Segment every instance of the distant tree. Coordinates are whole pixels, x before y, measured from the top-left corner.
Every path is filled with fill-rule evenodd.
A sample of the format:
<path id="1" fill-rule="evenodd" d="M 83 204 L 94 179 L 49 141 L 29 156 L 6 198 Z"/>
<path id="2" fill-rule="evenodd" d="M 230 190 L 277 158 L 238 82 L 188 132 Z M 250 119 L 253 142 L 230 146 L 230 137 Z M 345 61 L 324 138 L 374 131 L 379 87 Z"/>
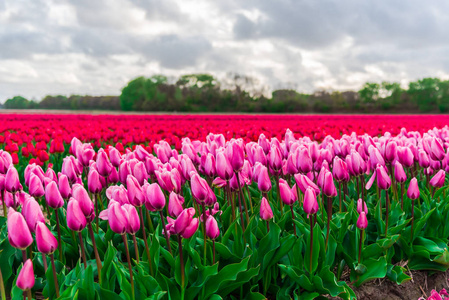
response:
<path id="1" fill-rule="evenodd" d="M 34 108 L 30 106 L 34 105 L 31 103 L 33 102 L 21 96 L 14 96 L 13 98 L 7 99 L 5 103 L 4 104 L 4 108 L 11 109 L 23 109 Z"/>
<path id="2" fill-rule="evenodd" d="M 378 83 L 372 83 L 368 82 L 363 85 L 362 89 L 358 92 L 360 96 L 361 101 L 365 103 L 373 103 L 377 100 L 379 96 L 380 86 Z"/>
<path id="3" fill-rule="evenodd" d="M 436 109 L 439 96 L 439 89 L 440 79 L 436 78 L 425 78 L 414 82 L 410 82 L 408 92 L 413 102 L 414 101 L 418 107 L 420 111 L 424 112 L 428 112 Z"/>

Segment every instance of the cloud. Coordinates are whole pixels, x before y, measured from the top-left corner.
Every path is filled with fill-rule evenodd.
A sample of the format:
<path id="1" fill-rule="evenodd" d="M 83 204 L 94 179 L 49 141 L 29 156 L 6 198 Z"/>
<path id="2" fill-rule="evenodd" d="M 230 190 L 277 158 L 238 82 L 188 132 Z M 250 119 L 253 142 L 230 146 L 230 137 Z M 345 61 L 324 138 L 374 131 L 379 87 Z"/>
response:
<path id="1" fill-rule="evenodd" d="M 0 101 L 18 94 L 38 99 L 47 94 L 119 94 L 122 87 L 132 78 L 162 73 L 172 76 L 197 72 L 208 72 L 220 78 L 226 77 L 228 73 L 239 73 L 259 78 L 261 83 L 272 88 L 294 87 L 303 92 L 311 92 L 317 88 L 358 89 L 366 81 L 397 81 L 403 83 L 427 76 L 439 76 L 449 79 L 449 41 L 447 37 L 449 1 L 435 0 L 424 4 L 420 1 L 383 0 L 379 1 L 335 0 L 250 0 L 242 1 L 234 0 L 220 1 L 142 0 L 93 1 L 85 0 L 2 0 L 0 7 Z"/>

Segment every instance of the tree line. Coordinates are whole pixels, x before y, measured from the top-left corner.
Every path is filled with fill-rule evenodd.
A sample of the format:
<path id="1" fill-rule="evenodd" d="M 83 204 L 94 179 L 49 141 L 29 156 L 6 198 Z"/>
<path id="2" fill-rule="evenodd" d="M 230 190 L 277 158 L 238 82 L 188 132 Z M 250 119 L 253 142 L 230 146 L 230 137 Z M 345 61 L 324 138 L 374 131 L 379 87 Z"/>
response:
<path id="1" fill-rule="evenodd" d="M 311 94 L 301 93 L 293 89 L 276 89 L 267 97 L 266 87 L 259 86 L 254 78 L 234 74 L 221 82 L 211 75 L 207 74 L 189 74 L 181 76 L 175 80 L 159 75 L 148 77 L 139 77 L 132 80 L 123 88 L 120 96 L 90 96 L 72 95 L 68 97 L 61 95 L 54 96 L 48 95 L 40 101 L 29 100 L 21 96 L 16 96 L 7 100 L 2 107 L 12 109 L 44 109 L 89 110 L 154 111 L 171 112 L 229 112 L 280 113 L 284 112 L 295 113 L 449 113 L 449 80 L 443 80 L 436 78 L 425 78 L 409 83 L 407 89 L 401 88 L 400 84 L 395 82 L 384 82 L 380 83 L 370 82 L 365 83 L 359 91 L 337 91 L 319 90 Z"/>

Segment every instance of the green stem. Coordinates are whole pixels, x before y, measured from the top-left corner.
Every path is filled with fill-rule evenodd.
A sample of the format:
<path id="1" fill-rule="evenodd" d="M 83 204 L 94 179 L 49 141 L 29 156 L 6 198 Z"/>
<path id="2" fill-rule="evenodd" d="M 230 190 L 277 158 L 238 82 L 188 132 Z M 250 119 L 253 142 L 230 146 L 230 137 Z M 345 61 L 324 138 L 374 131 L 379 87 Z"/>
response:
<path id="1" fill-rule="evenodd" d="M 63 258 L 62 247 L 61 236 L 60 225 L 59 218 L 58 209 L 55 209 L 55 213 L 57 229 L 58 237 L 58 243 L 59 257 L 59 258 L 62 263 Z"/>
<path id="2" fill-rule="evenodd" d="M 135 251 L 135 253 L 137 264 L 141 263 L 140 262 L 139 253 L 138 246 L 135 234 L 132 235 Z"/>
<path id="3" fill-rule="evenodd" d="M 54 256 L 53 254 L 50 254 L 52 269 L 53 274 L 54 284 L 55 289 L 57 298 L 61 297 L 60 296 L 59 289 L 58 279 L 57 278 L 55 265 Z"/>
<path id="4" fill-rule="evenodd" d="M 6 296 L 4 284 L 3 280 L 3 276 L 0 268 L 0 288 L 1 298 L 2 300 L 6 300 Z"/>
<path id="5" fill-rule="evenodd" d="M 313 219 L 313 215 L 311 215 L 309 216 L 310 224 L 310 260 L 309 267 L 310 273 L 312 273 L 312 269 L 313 253 L 313 230 L 314 224 Z"/>
<path id="6" fill-rule="evenodd" d="M 386 199 L 386 221 L 385 225 L 386 223 L 385 230 L 385 235 L 387 238 L 389 216 L 389 208 L 390 204 L 388 191 L 386 190 L 385 189 Z"/>
<path id="7" fill-rule="evenodd" d="M 362 244 L 364 231 L 363 229 L 361 230 L 360 231 L 360 236 L 359 245 L 359 249 L 358 262 L 360 265 L 361 259 Z"/>
<path id="8" fill-rule="evenodd" d="M 79 241 L 80 242 L 81 254 L 85 269 L 87 268 L 87 263 L 85 251 L 84 245 L 82 237 L 81 231 L 78 231 Z"/>
<path id="9" fill-rule="evenodd" d="M 413 233 L 414 217 L 414 199 L 412 199 L 411 215 L 411 236 L 410 240 L 412 244 L 413 242 L 413 235 L 414 231 Z"/>
<path id="10" fill-rule="evenodd" d="M 132 297 L 133 300 L 135 299 L 134 283 L 133 278 L 133 273 L 132 269 L 130 256 L 128 246 L 127 237 L 126 239 L 126 234 L 123 234 L 122 237 L 124 243 L 127 260 L 129 270 L 131 287 Z"/>
<path id="11" fill-rule="evenodd" d="M 152 262 L 150 253 L 147 239 L 146 232 L 143 220 L 143 212 L 142 207 L 143 206 L 139 207 L 139 214 L 142 232 L 144 241 L 145 249 L 147 255 L 148 261 L 150 268 L 150 272 L 152 276 L 154 275 L 153 273 Z"/>
<path id="12" fill-rule="evenodd" d="M 325 249 L 327 250 L 328 243 L 329 239 L 330 229 L 330 222 L 332 218 L 332 201 L 331 197 L 324 196 L 327 198 L 327 229 L 326 238 Z"/>
<path id="13" fill-rule="evenodd" d="M 164 217 L 162 211 L 159 211 L 163 228 L 164 233 L 166 240 L 167 246 L 170 253 L 171 255 L 172 253 L 172 251 L 170 241 L 167 230 L 166 231 L 166 226 Z"/>
<path id="14" fill-rule="evenodd" d="M 295 217 L 293 209 L 293 205 L 290 205 L 291 214 L 292 216 L 292 220 L 294 231 L 295 236 L 297 237 L 296 226 L 294 221 Z"/>
<path id="15" fill-rule="evenodd" d="M 179 234 L 178 236 L 178 243 L 180 259 L 181 266 L 180 264 L 181 270 L 181 285 L 182 293 L 181 298 L 182 300 L 184 299 L 185 287 L 185 272 L 183 256 L 182 243 L 182 238 Z"/>
<path id="16" fill-rule="evenodd" d="M 94 233 L 92 226 L 92 222 L 88 224 L 88 229 L 90 234 L 94 250 L 94 252 L 96 260 L 98 275 L 99 284 L 101 285 L 102 281 L 101 273 L 102 265 L 98 252 L 96 245 L 96 243 Z"/>

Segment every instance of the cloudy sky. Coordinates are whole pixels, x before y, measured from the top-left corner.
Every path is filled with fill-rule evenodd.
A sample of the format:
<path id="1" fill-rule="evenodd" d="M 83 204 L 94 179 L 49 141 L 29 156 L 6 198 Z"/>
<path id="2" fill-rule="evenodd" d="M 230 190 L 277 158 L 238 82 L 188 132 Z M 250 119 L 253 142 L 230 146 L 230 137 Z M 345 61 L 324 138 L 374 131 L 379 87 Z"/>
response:
<path id="1" fill-rule="evenodd" d="M 272 88 L 294 88 L 307 93 L 319 88 L 358 89 L 365 81 L 400 81 L 405 87 L 408 81 L 428 76 L 449 77 L 449 1 L 443 0 L 424 1 L 420 0 L 351 0 L 219 0 L 0 0 L 0 102 L 19 94 L 29 98 L 39 99 L 46 94 L 72 94 L 119 95 L 122 87 L 131 79 L 141 75 L 165 74 L 172 77 L 187 73 L 208 72 L 222 79 L 230 72 L 253 76 Z"/>

